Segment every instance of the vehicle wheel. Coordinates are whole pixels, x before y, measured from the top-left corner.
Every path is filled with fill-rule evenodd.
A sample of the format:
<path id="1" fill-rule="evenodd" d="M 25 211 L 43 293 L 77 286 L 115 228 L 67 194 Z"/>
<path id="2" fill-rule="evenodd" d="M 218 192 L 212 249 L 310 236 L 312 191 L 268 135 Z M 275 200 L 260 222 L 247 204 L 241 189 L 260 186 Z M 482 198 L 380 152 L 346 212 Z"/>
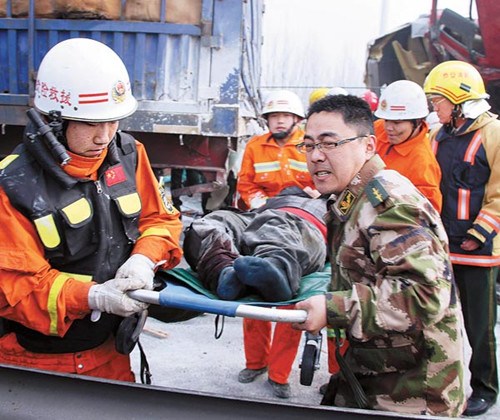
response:
<path id="1" fill-rule="evenodd" d="M 315 369 L 315 362 L 318 349 L 316 342 L 310 344 L 306 343 L 302 357 L 301 365 L 300 380 L 300 384 L 302 385 L 311 386 L 313 378 Z"/>

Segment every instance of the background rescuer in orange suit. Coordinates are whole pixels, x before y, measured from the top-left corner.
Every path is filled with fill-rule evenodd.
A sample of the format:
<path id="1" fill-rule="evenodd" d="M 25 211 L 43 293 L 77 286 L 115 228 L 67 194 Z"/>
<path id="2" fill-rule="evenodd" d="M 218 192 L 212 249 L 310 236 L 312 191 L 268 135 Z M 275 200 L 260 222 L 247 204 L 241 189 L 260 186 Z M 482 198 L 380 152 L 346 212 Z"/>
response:
<path id="1" fill-rule="evenodd" d="M 297 127 L 304 117 L 303 106 L 298 96 L 289 91 L 275 91 L 267 97 L 261 114 L 267 121 L 269 133 L 252 138 L 246 147 L 238 177 L 237 189 L 246 208 L 254 209 L 263 206 L 267 199 L 276 195 L 286 187 L 297 186 L 302 189 L 306 187 L 315 188 L 307 169 L 304 156 L 296 149 L 296 145 L 302 141 L 303 131 Z M 269 369 L 269 382 L 276 397 L 287 398 L 291 395 L 288 379 L 302 336 L 287 323 L 276 323 L 273 336 L 271 340 L 272 326 L 271 322 L 244 319 L 243 325 L 246 366 L 239 374 L 238 380 L 242 383 L 253 382 L 255 378 Z M 291 309 L 294 305 L 281 307 Z"/>
<path id="2" fill-rule="evenodd" d="M 385 162 L 387 169 L 395 170 L 410 180 L 417 188 L 431 203 L 437 211 L 441 212 L 442 202 L 442 195 L 440 190 L 441 170 L 434 154 L 428 134 L 428 126 L 425 119 L 429 113 L 427 98 L 422 88 L 414 82 L 406 80 L 399 80 L 390 84 L 382 93 L 378 107 L 374 114 L 379 119 L 374 122 L 375 135 L 377 139 L 376 151 Z"/>
<path id="3" fill-rule="evenodd" d="M 97 41 L 76 38 L 59 43 L 48 52 L 39 67 L 34 105 L 40 113 L 47 114 L 54 109 L 62 110 L 62 129 L 59 146 L 64 146 L 71 160 L 64 166 L 53 156 L 40 135 L 28 136 L 37 131 L 32 124 L 27 127 L 24 142 L 0 163 L 0 323 L 0 363 L 134 382 L 128 354 L 117 352 L 114 334 L 123 318 L 143 311 L 148 305 L 126 296 L 129 290 L 153 288 L 154 269 L 160 264 L 167 269 L 178 264 L 182 255 L 178 242 L 182 228 L 177 210 L 163 197 L 149 163 L 144 146 L 126 134 L 117 132 L 118 121 L 136 111 L 137 103 L 131 92 L 128 74 L 121 60 L 111 49 Z M 101 316 L 91 320 L 91 310 Z M 87 100 L 93 96 L 100 95 L 99 100 Z"/>
<path id="4" fill-rule="evenodd" d="M 301 101 L 293 92 L 285 91 L 278 91 L 270 94 L 265 103 L 261 116 L 267 120 L 269 132 L 252 138 L 246 146 L 238 176 L 237 190 L 246 209 L 258 208 L 264 204 L 268 197 L 274 196 L 284 189 L 291 186 L 297 186 L 301 188 L 309 187 L 314 188 L 303 155 L 296 149 L 296 145 L 301 142 L 304 134 L 303 130 L 298 127 L 298 123 L 303 120 L 304 113 Z"/>

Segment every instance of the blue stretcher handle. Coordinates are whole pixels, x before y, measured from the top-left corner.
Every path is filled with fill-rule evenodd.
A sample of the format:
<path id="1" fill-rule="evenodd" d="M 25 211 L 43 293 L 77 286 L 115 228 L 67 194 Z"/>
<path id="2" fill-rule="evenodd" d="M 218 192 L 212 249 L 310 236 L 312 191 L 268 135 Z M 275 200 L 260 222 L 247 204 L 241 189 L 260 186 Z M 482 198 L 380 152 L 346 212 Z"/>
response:
<path id="1" fill-rule="evenodd" d="M 140 301 L 163 306 L 227 316 L 232 317 L 241 317 L 267 321 L 282 322 L 304 322 L 307 317 L 307 312 L 303 310 L 283 309 L 278 309 L 271 307 L 265 307 L 246 304 L 236 301 L 232 301 L 216 300 L 195 292 L 185 287 L 173 284 L 168 284 L 168 286 L 160 292 L 145 290 L 137 290 L 128 292 L 129 296 Z"/>

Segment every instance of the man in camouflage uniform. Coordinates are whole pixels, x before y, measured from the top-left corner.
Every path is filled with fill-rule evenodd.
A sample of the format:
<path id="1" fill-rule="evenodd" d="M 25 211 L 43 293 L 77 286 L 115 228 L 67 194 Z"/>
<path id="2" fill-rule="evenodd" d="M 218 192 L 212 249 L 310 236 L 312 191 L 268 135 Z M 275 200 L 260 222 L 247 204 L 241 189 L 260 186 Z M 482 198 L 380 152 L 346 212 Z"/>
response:
<path id="1" fill-rule="evenodd" d="M 308 311 L 307 321 L 293 326 L 313 332 L 327 326 L 345 329 L 350 345 L 341 364 L 341 375 L 332 377 L 327 394 L 331 403 L 338 406 L 361 407 L 411 414 L 425 414 L 445 416 L 459 416 L 464 409 L 465 397 L 463 374 L 463 323 L 448 254 L 447 237 L 437 212 L 406 178 L 394 171 L 384 170 L 384 162 L 375 154 L 376 140 L 373 134 L 370 108 L 361 98 L 335 95 L 327 97 L 312 105 L 309 112 L 304 141 L 298 148 L 307 154 L 308 168 L 320 193 L 332 194 L 326 218 L 332 266 L 331 292 L 302 301 L 295 307 Z"/>

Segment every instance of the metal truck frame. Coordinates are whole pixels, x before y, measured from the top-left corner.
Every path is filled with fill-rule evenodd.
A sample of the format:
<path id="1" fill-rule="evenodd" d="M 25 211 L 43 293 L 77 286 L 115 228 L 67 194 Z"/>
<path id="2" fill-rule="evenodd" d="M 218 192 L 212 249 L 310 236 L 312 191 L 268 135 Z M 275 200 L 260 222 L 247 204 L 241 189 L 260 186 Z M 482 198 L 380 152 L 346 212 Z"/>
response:
<path id="1" fill-rule="evenodd" d="M 433 0 L 429 15 L 421 17 L 414 22 L 403 25 L 399 28 L 373 41 L 368 50 L 365 80 L 367 87 L 379 94 L 382 87 L 397 80 L 408 79 L 422 85 L 427 75 L 434 66 L 441 62 L 449 60 L 459 60 L 468 62 L 476 67 L 484 79 L 487 91 L 490 95 L 490 104 L 494 112 L 500 113 L 500 3 L 496 0 L 470 0 L 469 16 L 465 17 L 450 9 L 439 10 L 439 0 Z M 477 20 L 472 17 L 472 9 L 475 3 L 477 13 Z"/>

